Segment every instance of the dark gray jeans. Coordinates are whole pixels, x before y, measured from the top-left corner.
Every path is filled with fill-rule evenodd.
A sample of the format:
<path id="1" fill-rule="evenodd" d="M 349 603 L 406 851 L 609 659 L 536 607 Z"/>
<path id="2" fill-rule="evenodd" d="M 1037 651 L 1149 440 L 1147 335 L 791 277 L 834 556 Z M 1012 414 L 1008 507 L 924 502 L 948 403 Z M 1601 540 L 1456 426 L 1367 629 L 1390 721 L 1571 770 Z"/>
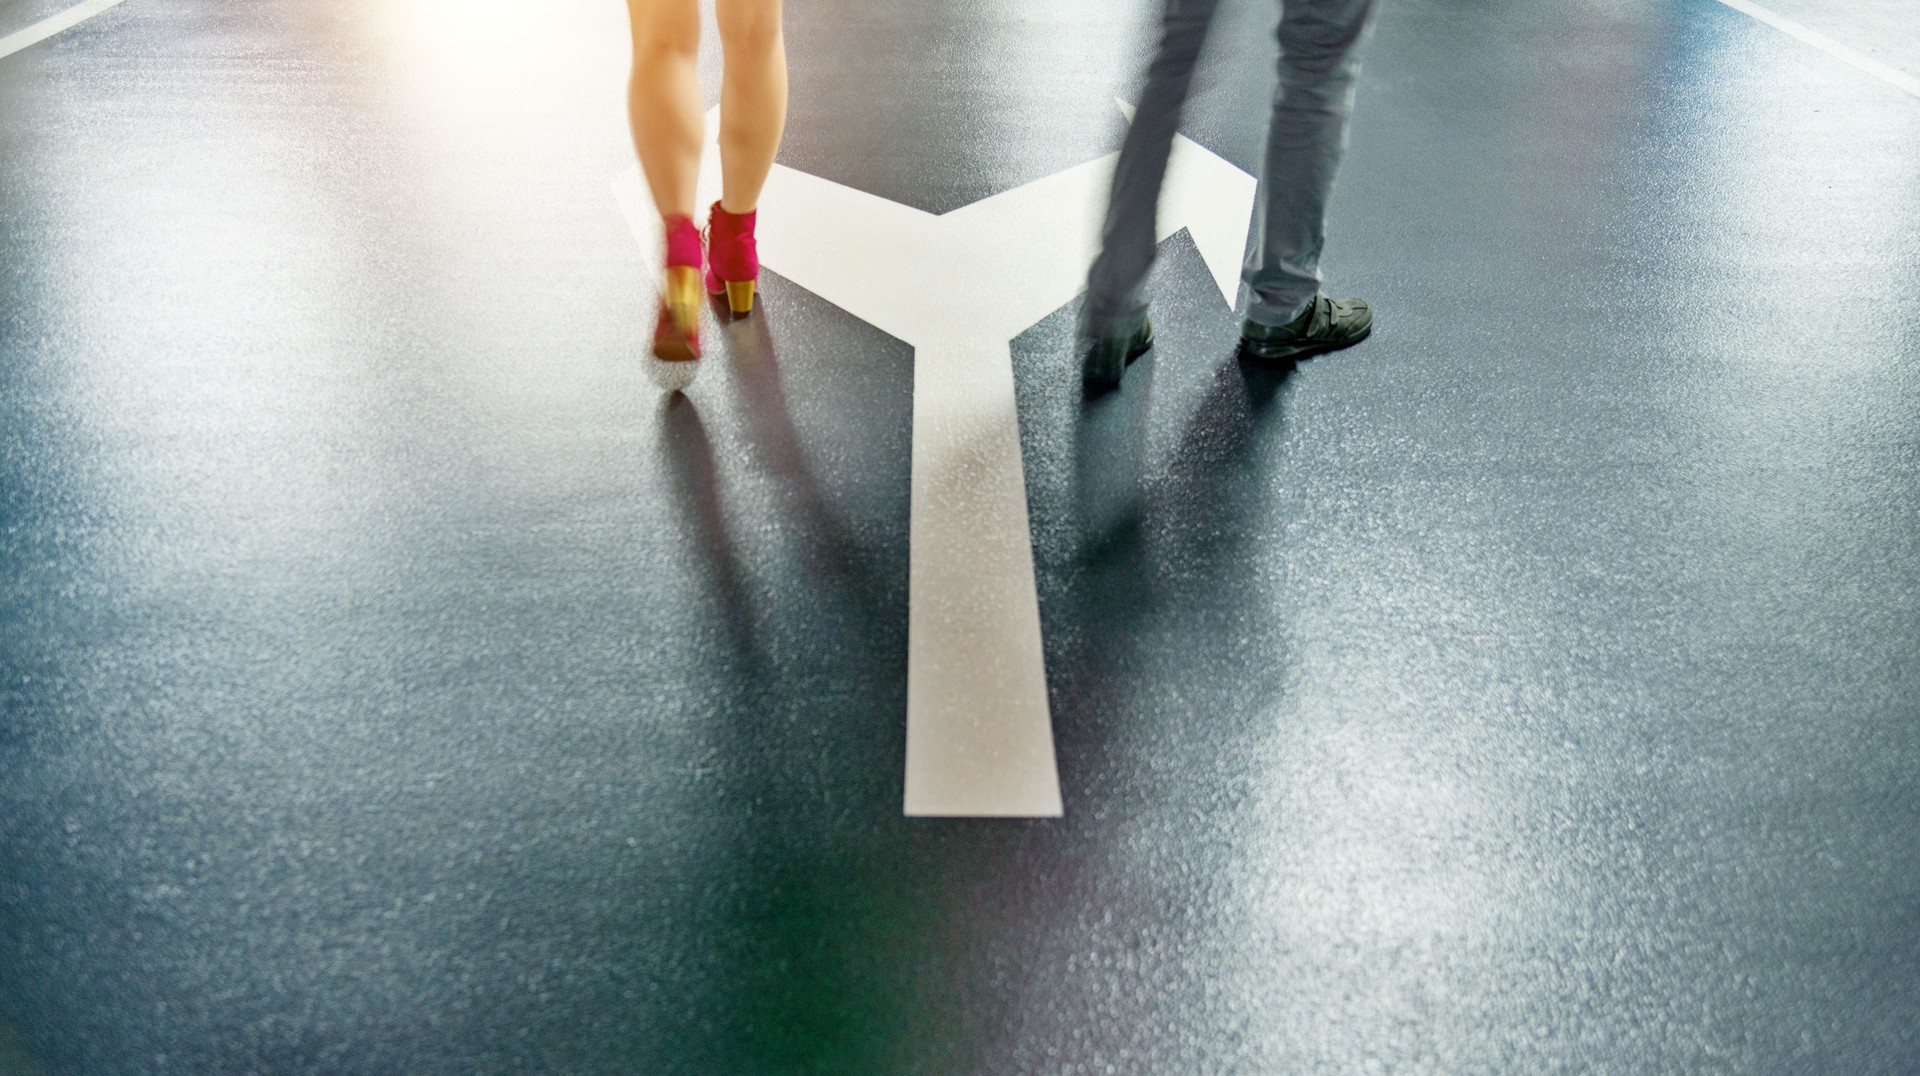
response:
<path id="1" fill-rule="evenodd" d="M 1283 0 L 1278 33 L 1281 55 L 1266 152 L 1256 200 L 1251 242 L 1242 276 L 1242 299 L 1248 319 L 1269 326 L 1287 323 L 1304 310 L 1320 288 L 1319 258 L 1324 244 L 1326 207 L 1346 139 L 1359 65 L 1355 50 L 1375 0 Z M 1091 268 L 1083 328 L 1093 335 L 1116 335 L 1132 327 L 1146 307 L 1145 281 L 1155 253 L 1155 213 L 1171 149 L 1194 70 L 1220 0 L 1166 0 L 1161 39 L 1116 167 L 1100 253 Z"/>

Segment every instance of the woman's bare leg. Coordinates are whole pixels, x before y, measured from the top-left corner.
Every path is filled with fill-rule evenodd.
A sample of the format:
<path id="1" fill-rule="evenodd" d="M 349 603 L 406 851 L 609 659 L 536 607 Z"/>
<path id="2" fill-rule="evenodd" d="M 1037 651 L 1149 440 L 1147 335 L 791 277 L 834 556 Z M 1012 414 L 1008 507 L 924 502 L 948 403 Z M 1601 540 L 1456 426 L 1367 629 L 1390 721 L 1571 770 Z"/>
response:
<path id="1" fill-rule="evenodd" d="M 787 101 L 787 69 L 781 20 L 782 0 L 716 0 L 716 13 L 724 57 L 719 144 L 722 169 L 722 208 L 731 213 L 753 212 L 772 164 L 784 129 Z"/>
<path id="2" fill-rule="evenodd" d="M 636 151 L 656 205 L 663 217 L 692 217 L 703 133 L 703 119 L 696 67 L 700 26 L 697 0 L 628 0 L 633 40 L 633 67 L 629 87 L 629 117 Z"/>

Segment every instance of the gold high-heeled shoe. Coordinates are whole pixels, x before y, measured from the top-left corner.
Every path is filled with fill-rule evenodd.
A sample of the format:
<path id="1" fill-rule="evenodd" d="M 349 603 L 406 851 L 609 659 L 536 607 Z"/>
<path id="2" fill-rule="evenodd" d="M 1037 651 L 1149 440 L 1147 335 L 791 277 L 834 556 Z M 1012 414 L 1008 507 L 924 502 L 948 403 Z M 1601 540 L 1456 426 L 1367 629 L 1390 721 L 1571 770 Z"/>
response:
<path id="1" fill-rule="evenodd" d="M 707 236 L 709 243 L 709 268 L 706 274 L 707 291 L 714 295 L 725 293 L 731 314 L 735 317 L 745 317 L 752 312 L 759 266 L 754 231 L 757 213 L 752 211 L 741 214 L 726 212 L 717 201 L 711 207 Z"/>
<path id="2" fill-rule="evenodd" d="M 700 233 L 687 216 L 676 215 L 664 218 L 665 244 L 665 277 L 653 348 L 654 357 L 666 361 L 690 361 L 700 358 L 699 311 L 701 296 L 701 276 L 704 254 Z"/>
<path id="3" fill-rule="evenodd" d="M 699 269 L 687 266 L 668 266 L 655 335 L 653 353 L 656 358 L 666 361 L 690 361 L 700 358 L 698 325 L 700 298 Z"/>

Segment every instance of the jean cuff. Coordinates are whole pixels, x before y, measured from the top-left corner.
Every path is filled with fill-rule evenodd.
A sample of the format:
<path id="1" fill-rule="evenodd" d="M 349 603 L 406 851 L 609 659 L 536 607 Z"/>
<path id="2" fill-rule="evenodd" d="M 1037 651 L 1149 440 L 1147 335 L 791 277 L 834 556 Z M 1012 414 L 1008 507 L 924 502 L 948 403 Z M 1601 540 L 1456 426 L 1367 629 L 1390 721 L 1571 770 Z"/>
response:
<path id="1" fill-rule="evenodd" d="M 1293 322 L 1310 309 L 1318 297 L 1317 293 L 1302 300 L 1297 304 L 1284 310 L 1278 310 L 1264 303 L 1249 303 L 1246 321 L 1268 328 L 1280 328 Z"/>

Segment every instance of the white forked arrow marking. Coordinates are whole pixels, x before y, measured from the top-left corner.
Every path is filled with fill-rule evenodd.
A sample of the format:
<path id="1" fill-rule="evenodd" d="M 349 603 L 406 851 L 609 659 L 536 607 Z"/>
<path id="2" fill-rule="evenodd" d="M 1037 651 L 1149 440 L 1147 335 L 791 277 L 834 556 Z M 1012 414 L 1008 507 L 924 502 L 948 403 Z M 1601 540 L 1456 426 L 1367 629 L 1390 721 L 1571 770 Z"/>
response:
<path id="1" fill-rule="evenodd" d="M 1115 153 L 938 216 L 779 165 L 774 167 L 761 196 L 757 238 L 761 264 L 915 348 L 910 515 L 909 652 L 905 813 L 914 816 L 1058 816 L 1062 810 L 1049 715 L 1009 342 L 1079 294 L 1096 248 Z M 1254 195 L 1254 179 L 1181 135 L 1176 140 L 1160 209 L 1159 238 L 1187 228 L 1227 302 L 1233 304 Z M 616 195 L 651 264 L 659 264 L 659 221 L 636 168 L 615 181 Z M 709 114 L 700 206 L 718 198 L 717 109 Z"/>

